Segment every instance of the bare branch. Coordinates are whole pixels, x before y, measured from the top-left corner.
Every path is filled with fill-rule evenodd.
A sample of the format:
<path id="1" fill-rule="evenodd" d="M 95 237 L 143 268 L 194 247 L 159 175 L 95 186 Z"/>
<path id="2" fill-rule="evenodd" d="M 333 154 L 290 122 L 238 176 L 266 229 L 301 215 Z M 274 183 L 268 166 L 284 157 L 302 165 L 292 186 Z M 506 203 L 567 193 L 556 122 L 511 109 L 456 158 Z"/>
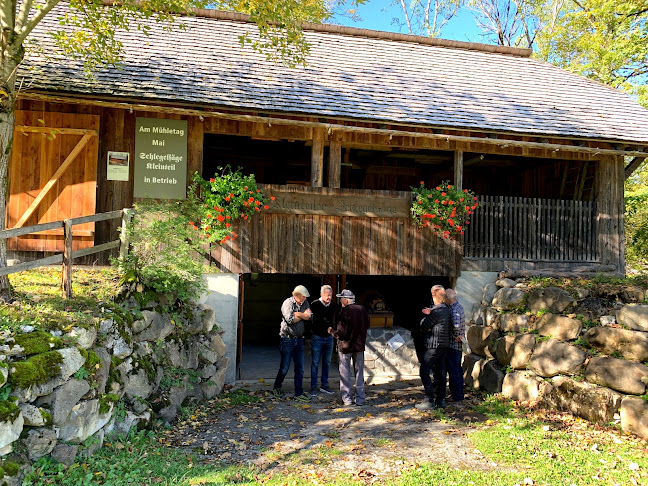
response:
<path id="1" fill-rule="evenodd" d="M 16 45 L 21 45 L 34 28 L 61 0 L 46 0 L 42 7 L 30 18 L 23 24 L 15 41 Z"/>

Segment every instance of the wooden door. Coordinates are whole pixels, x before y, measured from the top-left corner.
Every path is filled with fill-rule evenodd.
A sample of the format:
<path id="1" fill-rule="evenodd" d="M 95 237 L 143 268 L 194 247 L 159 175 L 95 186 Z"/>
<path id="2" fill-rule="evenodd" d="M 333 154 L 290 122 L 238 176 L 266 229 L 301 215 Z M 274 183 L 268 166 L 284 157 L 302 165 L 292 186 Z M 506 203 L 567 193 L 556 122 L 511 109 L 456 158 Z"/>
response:
<path id="1" fill-rule="evenodd" d="M 9 195 L 6 218 L 7 228 L 20 227 L 95 214 L 98 147 L 99 116 L 62 113 L 56 113 L 18 110 L 16 114 L 13 151 L 9 169 Z M 63 250 L 63 230 L 59 229 L 10 239 L 8 245 L 9 250 L 58 252 Z M 94 246 L 94 222 L 73 227 L 73 250 Z"/>

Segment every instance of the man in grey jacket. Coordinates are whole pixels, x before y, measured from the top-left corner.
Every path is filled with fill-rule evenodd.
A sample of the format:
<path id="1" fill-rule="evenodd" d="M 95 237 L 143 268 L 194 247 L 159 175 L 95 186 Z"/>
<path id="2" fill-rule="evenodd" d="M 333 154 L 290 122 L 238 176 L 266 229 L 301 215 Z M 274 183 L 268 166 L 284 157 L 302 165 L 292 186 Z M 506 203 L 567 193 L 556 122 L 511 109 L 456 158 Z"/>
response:
<path id="1" fill-rule="evenodd" d="M 274 383 L 273 394 L 278 398 L 283 397 L 282 386 L 285 377 L 290 367 L 291 359 L 294 363 L 294 374 L 295 400 L 309 402 L 311 397 L 303 393 L 304 347 L 305 321 L 310 320 L 312 314 L 307 299 L 310 295 L 307 289 L 302 285 L 298 285 L 294 290 L 291 297 L 287 298 L 283 303 L 281 309 L 282 318 L 280 326 L 280 352 L 281 358 L 280 367 Z"/>

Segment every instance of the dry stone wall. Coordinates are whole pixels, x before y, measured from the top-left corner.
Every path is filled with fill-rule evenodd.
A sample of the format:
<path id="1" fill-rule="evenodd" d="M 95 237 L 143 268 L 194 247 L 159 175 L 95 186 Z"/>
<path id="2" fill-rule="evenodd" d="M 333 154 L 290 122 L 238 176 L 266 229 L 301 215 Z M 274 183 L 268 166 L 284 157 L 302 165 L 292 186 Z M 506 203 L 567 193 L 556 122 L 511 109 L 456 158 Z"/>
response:
<path id="1" fill-rule="evenodd" d="M 537 287 L 524 280 L 503 279 L 484 287 L 481 301 L 468 314 L 469 325 L 467 335 L 472 354 L 465 356 L 463 362 L 464 378 L 467 385 L 519 401 L 539 403 L 544 406 L 568 412 L 595 422 L 620 421 L 623 431 L 648 438 L 648 296 L 645 290 L 634 288 L 619 289 L 613 294 L 572 286 L 569 291 L 556 287 Z"/>
<path id="2" fill-rule="evenodd" d="M 146 425 L 155 421 L 172 422 L 182 407 L 190 401 L 209 400 L 222 391 L 228 364 L 225 346 L 212 308 L 206 305 L 186 304 L 180 307 L 173 306 L 173 312 L 163 312 L 164 297 L 148 293 L 145 298 L 132 289 L 126 294 L 124 314 L 108 314 L 96 329 L 73 328 L 65 334 L 60 331 L 52 333 L 24 326 L 17 335 L 0 334 L 0 411 L 0 478 L 0 484 L 20 484 L 25 471 L 31 466 L 31 462 L 48 455 L 65 464 L 72 464 L 78 454 L 91 454 L 101 446 L 107 434 L 127 434 L 131 428 Z"/>

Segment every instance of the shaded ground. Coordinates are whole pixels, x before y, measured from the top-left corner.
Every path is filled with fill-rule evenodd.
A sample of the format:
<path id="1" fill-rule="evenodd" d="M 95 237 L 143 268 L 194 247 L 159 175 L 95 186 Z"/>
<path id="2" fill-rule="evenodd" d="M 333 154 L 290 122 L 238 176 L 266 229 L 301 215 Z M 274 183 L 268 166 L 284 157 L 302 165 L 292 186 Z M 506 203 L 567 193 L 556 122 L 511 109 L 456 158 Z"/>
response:
<path id="1" fill-rule="evenodd" d="M 241 386 L 261 401 L 221 408 L 223 404 L 215 400 L 167 433 L 162 442 L 199 453 L 206 462 L 255 465 L 265 474 L 270 475 L 297 469 L 303 474 L 324 480 L 346 473 L 370 482 L 399 475 L 401 471 L 425 462 L 442 463 L 454 468 L 485 470 L 497 467 L 472 446 L 468 437 L 475 425 L 485 422 L 486 417 L 471 410 L 476 398 L 470 398 L 461 404 L 451 404 L 442 412 L 419 412 L 412 406 L 423 399 L 422 388 L 414 382 L 393 382 L 367 386 L 367 403 L 363 406 L 342 407 L 339 394 L 329 395 L 321 393 L 309 404 L 286 400 L 278 400 L 271 396 L 271 386 L 263 382 Z"/>

